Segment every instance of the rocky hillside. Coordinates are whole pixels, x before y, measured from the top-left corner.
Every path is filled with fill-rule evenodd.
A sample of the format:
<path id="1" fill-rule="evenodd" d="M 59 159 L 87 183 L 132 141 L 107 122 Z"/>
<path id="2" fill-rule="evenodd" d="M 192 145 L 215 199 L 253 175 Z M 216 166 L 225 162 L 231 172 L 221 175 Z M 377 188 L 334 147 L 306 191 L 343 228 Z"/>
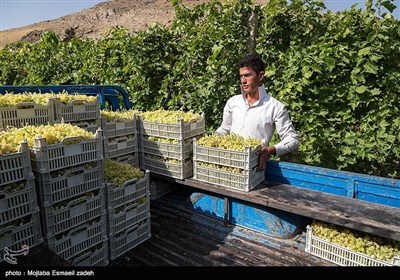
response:
<path id="1" fill-rule="evenodd" d="M 115 26 L 123 26 L 128 29 L 132 33 L 145 29 L 151 24 L 156 23 L 167 27 L 172 21 L 175 15 L 170 0 L 112 0 L 99 3 L 91 8 L 86 9 L 57 19 L 45 21 L 19 28 L 12 29 L 0 32 L 0 48 L 2 48 L 7 44 L 21 40 L 31 42 L 37 41 L 43 31 L 48 30 L 54 31 L 61 39 L 72 37 L 97 39 L 102 37 L 109 28 Z M 208 0 L 186 0 L 182 2 L 187 6 L 191 7 L 198 4 L 209 2 Z M 268 3 L 269 0 L 258 0 L 254 2 L 261 5 Z"/>

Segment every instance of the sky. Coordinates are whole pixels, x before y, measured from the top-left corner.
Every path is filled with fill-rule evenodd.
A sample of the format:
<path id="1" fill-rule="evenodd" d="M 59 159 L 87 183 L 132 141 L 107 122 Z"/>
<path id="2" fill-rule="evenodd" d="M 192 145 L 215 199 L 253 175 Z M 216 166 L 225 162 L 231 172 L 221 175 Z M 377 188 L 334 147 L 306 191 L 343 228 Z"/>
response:
<path id="1" fill-rule="evenodd" d="M 101 2 L 105 2 L 108 0 L 26 0 L 0 0 L 0 31 L 21 27 L 47 20 L 55 19 L 67 15 L 92 7 Z M 364 7 L 366 0 L 325 0 L 324 2 L 327 8 L 333 11 L 338 11 L 350 8 L 353 4 L 358 3 L 360 8 Z M 394 15 L 396 18 L 400 18 L 400 0 L 396 0 L 395 3 L 398 8 L 395 10 Z"/>

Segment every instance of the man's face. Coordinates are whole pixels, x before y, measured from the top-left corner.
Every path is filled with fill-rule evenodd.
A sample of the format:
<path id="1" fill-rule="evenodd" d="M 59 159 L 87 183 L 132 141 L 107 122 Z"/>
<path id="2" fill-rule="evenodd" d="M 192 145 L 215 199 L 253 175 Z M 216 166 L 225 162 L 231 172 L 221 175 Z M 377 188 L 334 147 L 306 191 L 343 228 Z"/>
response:
<path id="1" fill-rule="evenodd" d="M 240 68 L 240 79 L 243 90 L 246 94 L 250 94 L 254 93 L 258 91 L 258 87 L 262 84 L 262 80 L 264 76 L 264 72 L 261 72 L 257 75 L 255 71 L 252 68 L 248 67 L 244 67 Z"/>

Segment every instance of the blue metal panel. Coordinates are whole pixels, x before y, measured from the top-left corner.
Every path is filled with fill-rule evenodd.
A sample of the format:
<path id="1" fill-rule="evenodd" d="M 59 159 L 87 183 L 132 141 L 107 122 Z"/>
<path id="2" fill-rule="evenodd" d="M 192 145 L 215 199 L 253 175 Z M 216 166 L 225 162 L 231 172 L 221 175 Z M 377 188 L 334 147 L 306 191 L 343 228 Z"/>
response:
<path id="1" fill-rule="evenodd" d="M 349 172 L 317 167 L 285 162 L 274 161 L 269 160 L 265 174 L 265 180 L 280 183 L 289 184 L 295 186 L 319 191 L 343 196 L 347 196 L 362 200 L 396 207 L 400 207 L 400 180 Z"/>
<path id="2" fill-rule="evenodd" d="M 297 234 L 300 229 L 301 228 L 305 227 L 307 221 L 304 217 L 294 214 L 271 208 L 261 206 L 234 199 L 229 199 L 229 207 L 228 222 L 231 224 L 238 225 L 247 228 L 272 236 L 282 238 L 290 238 Z M 211 195 L 200 193 L 193 193 L 190 197 L 191 204 L 189 207 L 197 212 L 219 219 L 224 219 L 224 208 L 225 203 L 224 198 L 216 195 Z"/>

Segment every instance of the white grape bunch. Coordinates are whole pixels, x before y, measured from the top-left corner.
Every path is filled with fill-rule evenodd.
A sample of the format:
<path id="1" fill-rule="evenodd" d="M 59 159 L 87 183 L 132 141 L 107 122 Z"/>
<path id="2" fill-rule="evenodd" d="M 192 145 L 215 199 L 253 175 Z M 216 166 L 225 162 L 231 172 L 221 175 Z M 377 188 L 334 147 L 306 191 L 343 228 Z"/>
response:
<path id="1" fill-rule="evenodd" d="M 121 187 L 127 181 L 133 179 L 139 179 L 144 178 L 144 172 L 137 168 L 136 168 L 129 164 L 125 163 L 121 163 L 111 159 L 105 157 L 104 162 L 104 179 L 106 183 L 112 183 L 116 187 Z"/>
<path id="2" fill-rule="evenodd" d="M 237 151 L 244 151 L 245 147 L 249 147 L 253 150 L 259 149 L 261 146 L 261 140 L 253 138 L 245 138 L 239 135 L 231 133 L 224 135 L 216 134 L 205 136 L 201 138 L 197 141 L 197 144 L 203 146 L 218 148 Z"/>
<path id="3" fill-rule="evenodd" d="M 143 120 L 153 122 L 166 123 L 171 124 L 175 124 L 181 119 L 186 123 L 194 122 L 201 119 L 202 115 L 192 112 L 187 112 L 176 110 L 163 110 L 159 110 L 144 112 L 143 112 L 139 114 Z"/>

